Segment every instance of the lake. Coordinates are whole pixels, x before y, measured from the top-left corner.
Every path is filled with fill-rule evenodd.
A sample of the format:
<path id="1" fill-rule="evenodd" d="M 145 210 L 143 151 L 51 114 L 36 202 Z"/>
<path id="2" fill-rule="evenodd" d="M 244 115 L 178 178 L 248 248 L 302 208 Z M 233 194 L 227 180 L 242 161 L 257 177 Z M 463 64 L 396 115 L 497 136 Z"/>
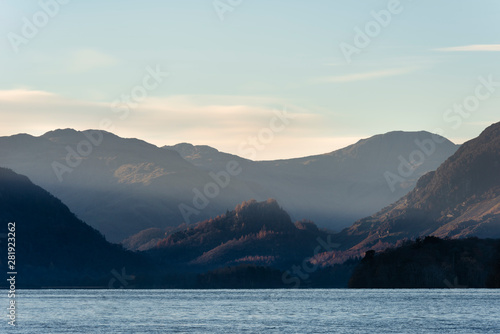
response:
<path id="1" fill-rule="evenodd" d="M 17 316 L 15 329 L 7 324 L 7 290 L 0 298 L 4 315 L 1 319 L 0 332 L 36 334 L 63 333 L 292 333 L 494 333 L 500 333 L 500 290 L 453 289 L 439 290 L 349 290 L 345 289 L 317 290 L 123 290 L 21 290 L 16 293 Z"/>

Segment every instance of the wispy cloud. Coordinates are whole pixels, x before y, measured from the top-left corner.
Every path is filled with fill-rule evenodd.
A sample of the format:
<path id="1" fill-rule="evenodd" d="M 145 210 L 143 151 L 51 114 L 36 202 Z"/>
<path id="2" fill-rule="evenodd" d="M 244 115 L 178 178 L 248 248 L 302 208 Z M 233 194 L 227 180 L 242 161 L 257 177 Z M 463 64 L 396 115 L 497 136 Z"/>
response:
<path id="1" fill-rule="evenodd" d="M 7 102 L 14 102 L 19 101 L 17 102 L 24 101 L 33 99 L 50 98 L 54 97 L 57 95 L 47 92 L 38 90 L 20 89 L 13 89 L 11 90 L 0 90 L 0 101 Z"/>
<path id="2" fill-rule="evenodd" d="M 448 52 L 461 52 L 465 51 L 467 52 L 490 51 L 494 51 L 499 52 L 500 50 L 500 44 L 476 44 L 474 45 L 468 45 L 464 46 L 450 47 L 434 49 L 435 51 Z"/>
<path id="3" fill-rule="evenodd" d="M 239 154 L 239 145 L 252 137 L 257 137 L 262 129 L 269 127 L 276 111 L 285 109 L 295 117 L 283 131 L 275 133 L 271 142 L 262 151 L 258 150 L 257 159 L 289 158 L 329 152 L 352 143 L 359 139 L 345 136 L 340 132 L 332 136 L 337 124 L 314 110 L 296 106 L 279 99 L 255 96 L 189 95 L 179 95 L 167 97 L 148 97 L 135 108 L 131 109 L 129 116 L 123 120 L 112 108 L 110 103 L 92 102 L 70 98 L 44 91 L 22 89 L 0 91 L 0 136 L 18 133 L 29 133 L 36 136 L 57 128 L 73 128 L 77 130 L 98 129 L 102 119 L 109 119 L 114 127 L 113 132 L 122 137 L 136 137 L 160 146 L 186 142 L 209 145 L 230 153 Z"/>
<path id="4" fill-rule="evenodd" d="M 72 52 L 69 56 L 67 62 L 66 70 L 74 72 L 84 72 L 100 68 L 114 65 L 118 63 L 118 60 L 111 56 L 94 49 L 80 49 Z"/>
<path id="5" fill-rule="evenodd" d="M 317 78 L 312 81 L 315 83 L 338 83 L 349 82 L 370 80 L 379 78 L 396 76 L 401 75 L 407 74 L 415 71 L 417 69 L 414 67 L 409 67 L 407 68 L 399 68 L 389 69 L 367 72 L 349 74 L 345 75 L 335 76 L 330 76 Z"/>

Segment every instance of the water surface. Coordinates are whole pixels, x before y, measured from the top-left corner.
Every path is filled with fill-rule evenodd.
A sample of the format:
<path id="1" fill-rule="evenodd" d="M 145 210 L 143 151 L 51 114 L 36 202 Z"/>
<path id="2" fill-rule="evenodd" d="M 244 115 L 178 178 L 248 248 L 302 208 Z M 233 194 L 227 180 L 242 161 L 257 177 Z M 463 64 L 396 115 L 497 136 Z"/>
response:
<path id="1" fill-rule="evenodd" d="M 17 325 L 15 329 L 7 325 L 7 292 L 2 293 L 0 300 L 5 315 L 0 326 L 0 332 L 35 334 L 64 333 L 302 333 L 500 333 L 500 290 L 451 289 L 441 290 L 334 290 L 20 290 L 16 296 L 17 312 Z"/>

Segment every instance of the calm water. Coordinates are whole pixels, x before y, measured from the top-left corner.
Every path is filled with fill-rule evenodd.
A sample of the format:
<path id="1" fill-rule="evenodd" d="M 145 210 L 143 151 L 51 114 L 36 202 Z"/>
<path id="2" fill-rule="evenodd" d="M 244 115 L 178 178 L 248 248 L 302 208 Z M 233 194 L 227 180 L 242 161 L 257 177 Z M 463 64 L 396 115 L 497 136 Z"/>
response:
<path id="1" fill-rule="evenodd" d="M 17 328 L 7 326 L 6 308 L 7 304 L 7 291 L 2 292 L 1 303 L 5 315 L 0 326 L 0 332 L 42 334 L 57 333 L 260 333 L 466 333 L 500 333 L 500 291 L 494 290 L 41 290 L 21 290 L 17 296 Z"/>

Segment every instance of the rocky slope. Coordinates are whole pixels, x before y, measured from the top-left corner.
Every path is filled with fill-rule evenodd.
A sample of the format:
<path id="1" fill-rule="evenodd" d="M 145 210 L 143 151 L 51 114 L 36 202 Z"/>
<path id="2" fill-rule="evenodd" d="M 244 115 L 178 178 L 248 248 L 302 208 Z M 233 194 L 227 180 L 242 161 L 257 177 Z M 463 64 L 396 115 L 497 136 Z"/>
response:
<path id="1" fill-rule="evenodd" d="M 340 233 L 336 238 L 346 249 L 351 248 L 355 249 L 382 248 L 401 239 L 429 235 L 454 238 L 474 236 L 485 238 L 500 238 L 500 122 L 489 127 L 478 137 L 463 144 L 457 152 L 443 163 L 435 172 L 431 172 L 420 178 L 415 189 L 395 203 L 370 217 L 360 220 Z"/>

